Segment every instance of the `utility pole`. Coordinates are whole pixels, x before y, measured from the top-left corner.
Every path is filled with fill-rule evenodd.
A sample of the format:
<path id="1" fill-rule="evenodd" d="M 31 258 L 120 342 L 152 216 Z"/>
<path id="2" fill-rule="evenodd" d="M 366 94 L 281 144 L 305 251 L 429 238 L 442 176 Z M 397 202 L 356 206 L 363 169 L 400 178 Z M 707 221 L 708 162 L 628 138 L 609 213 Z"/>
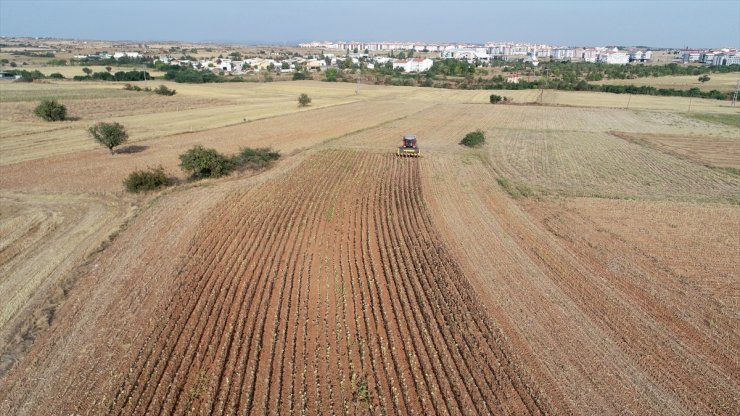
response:
<path id="1" fill-rule="evenodd" d="M 731 106 L 734 107 L 736 106 L 738 95 L 738 93 L 740 89 L 740 80 L 738 80 L 736 86 L 736 88 L 733 95 L 732 100 Z"/>
<path id="2" fill-rule="evenodd" d="M 689 105 L 688 110 L 689 114 L 691 111 L 691 105 L 693 97 L 690 97 Z"/>

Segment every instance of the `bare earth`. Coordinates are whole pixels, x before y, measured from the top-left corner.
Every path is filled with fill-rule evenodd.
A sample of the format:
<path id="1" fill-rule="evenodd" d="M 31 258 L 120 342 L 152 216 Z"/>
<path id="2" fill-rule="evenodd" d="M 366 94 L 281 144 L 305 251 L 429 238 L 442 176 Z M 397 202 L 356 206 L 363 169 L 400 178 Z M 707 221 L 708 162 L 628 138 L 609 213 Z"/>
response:
<path id="1" fill-rule="evenodd" d="M 367 86 L 357 95 L 352 85 L 309 82 L 181 87 L 176 97 L 122 96 L 108 84 L 82 83 L 89 91 L 76 97 L 68 84 L 0 87 L 3 130 L 0 141 L 0 294 L 0 414 L 557 414 L 739 414 L 740 405 L 740 179 L 730 168 L 738 167 L 738 128 L 683 117 L 683 98 L 648 97 L 626 110 L 612 95 L 554 92 L 540 105 L 491 106 L 485 92 Z M 285 156 L 271 170 L 236 173 L 226 178 L 185 184 L 176 156 L 198 143 L 232 154 L 242 147 L 273 146 Z M 122 120 L 132 131 L 131 151 L 112 156 L 83 137 L 86 124 L 105 119 Z M 160 165 L 183 182 L 171 189 L 138 197 L 124 194 L 120 183 L 131 170 Z M 28 117 L 33 101 L 23 95 L 61 92 L 85 119 L 51 125 Z M 401 160 L 393 155 L 401 134 L 418 134 L 423 158 Z M 484 130 L 488 142 L 480 149 L 466 149 L 457 144 L 466 132 Z M 722 102 L 699 103 L 708 113 L 738 114 Z M 295 99 L 305 88 L 316 107 L 298 110 Z M 516 91 L 517 102 L 537 100 L 531 91 Z"/>

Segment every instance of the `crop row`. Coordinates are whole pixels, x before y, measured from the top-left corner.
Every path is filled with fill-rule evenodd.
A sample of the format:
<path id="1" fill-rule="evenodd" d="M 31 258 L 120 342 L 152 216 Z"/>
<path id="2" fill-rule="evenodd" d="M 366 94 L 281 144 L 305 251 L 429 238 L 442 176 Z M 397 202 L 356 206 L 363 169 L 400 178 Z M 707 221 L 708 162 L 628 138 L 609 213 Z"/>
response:
<path id="1" fill-rule="evenodd" d="M 211 414 L 257 413 L 486 414 L 543 413 L 539 399 L 533 397 L 501 345 L 503 341 L 474 296 L 463 274 L 437 236 L 421 195 L 418 161 L 399 160 L 390 156 L 343 151 L 319 153 L 291 173 L 251 191 L 232 196 L 202 227 L 202 235 L 194 241 L 179 277 L 181 285 L 153 328 L 110 407 L 112 414 L 184 413 L 195 412 Z"/>

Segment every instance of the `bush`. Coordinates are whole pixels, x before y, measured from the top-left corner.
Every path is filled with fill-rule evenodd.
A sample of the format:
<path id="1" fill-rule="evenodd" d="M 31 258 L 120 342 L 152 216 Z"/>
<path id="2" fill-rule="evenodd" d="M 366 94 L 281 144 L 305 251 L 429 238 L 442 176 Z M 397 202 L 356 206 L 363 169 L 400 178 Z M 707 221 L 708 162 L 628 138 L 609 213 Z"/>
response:
<path id="1" fill-rule="evenodd" d="M 150 191 L 171 185 L 172 181 L 166 174 L 161 166 L 157 168 L 153 168 L 143 171 L 134 171 L 125 179 L 124 184 L 125 187 L 128 192 L 136 193 Z"/>
<path id="2" fill-rule="evenodd" d="M 232 158 L 232 164 L 236 167 L 251 169 L 260 169 L 269 167 L 272 163 L 274 161 L 280 158 L 280 153 L 269 148 L 259 148 L 255 149 L 249 148 L 244 148 L 237 155 Z"/>
<path id="3" fill-rule="evenodd" d="M 65 106 L 59 103 L 53 99 L 44 99 L 34 110 L 35 115 L 42 118 L 47 121 L 61 121 L 65 119 L 67 110 Z"/>
<path id="4" fill-rule="evenodd" d="M 490 97 L 490 102 L 491 104 L 495 104 L 503 100 L 503 97 L 495 94 L 491 94 Z"/>
<path id="5" fill-rule="evenodd" d="M 113 148 L 127 141 L 128 135 L 123 126 L 116 122 L 109 123 L 105 122 L 100 122 L 87 129 L 89 134 L 89 135 L 98 142 L 109 149 L 112 155 L 114 153 Z"/>
<path id="6" fill-rule="evenodd" d="M 159 95 L 170 96 L 172 96 L 176 94 L 176 90 L 172 89 L 170 89 L 164 85 L 160 85 L 158 88 L 154 89 L 154 92 Z"/>
<path id="7" fill-rule="evenodd" d="M 215 178 L 223 176 L 227 174 L 231 171 L 233 164 L 231 160 L 225 156 L 219 153 L 214 149 L 208 149 L 198 145 L 179 156 L 181 161 L 180 165 L 183 170 L 189 173 L 191 179 L 198 179 L 210 177 Z"/>
<path id="8" fill-rule="evenodd" d="M 63 79 L 65 78 L 63 74 L 59 73 L 51 73 L 49 76 L 49 78 L 54 79 Z"/>
<path id="9" fill-rule="evenodd" d="M 308 106 L 311 102 L 311 100 L 309 96 L 307 94 L 303 93 L 298 98 L 299 107 L 304 107 Z"/>
<path id="10" fill-rule="evenodd" d="M 307 79 L 307 77 L 305 73 L 301 72 L 294 72 L 292 78 L 294 80 L 303 80 Z"/>
<path id="11" fill-rule="evenodd" d="M 485 135 L 481 130 L 477 130 L 474 132 L 470 132 L 461 140 L 460 144 L 469 147 L 479 147 L 484 144 L 485 140 Z"/>

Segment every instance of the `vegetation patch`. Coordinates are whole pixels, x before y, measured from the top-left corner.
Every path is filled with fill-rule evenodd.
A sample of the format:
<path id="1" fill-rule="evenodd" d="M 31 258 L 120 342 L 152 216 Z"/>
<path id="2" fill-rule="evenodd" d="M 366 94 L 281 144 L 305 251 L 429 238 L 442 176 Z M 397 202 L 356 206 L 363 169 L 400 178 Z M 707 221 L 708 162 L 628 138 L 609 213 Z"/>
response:
<path id="1" fill-rule="evenodd" d="M 124 185 L 127 191 L 133 193 L 145 192 L 154 190 L 169 186 L 173 183 L 173 180 L 168 177 L 161 166 L 156 168 L 150 168 L 147 170 L 142 170 L 131 172 L 124 182 Z"/>
<path id="2" fill-rule="evenodd" d="M 482 146 L 485 142 L 485 134 L 480 130 L 476 130 L 475 132 L 471 132 L 467 134 L 460 142 L 460 144 L 469 147 L 478 147 Z"/>
<path id="3" fill-rule="evenodd" d="M 520 183 L 515 183 L 507 178 L 502 176 L 497 178 L 497 182 L 511 197 L 515 199 L 523 198 L 528 198 L 536 196 L 535 192 L 531 190 L 528 186 Z"/>
<path id="4" fill-rule="evenodd" d="M 740 114 L 718 114 L 696 113 L 689 113 L 685 116 L 698 120 L 713 123 L 724 124 L 733 127 L 740 128 Z"/>
<path id="5" fill-rule="evenodd" d="M 236 168 L 251 169 L 262 169 L 270 167 L 273 161 L 280 159 L 280 153 L 270 148 L 245 148 L 232 158 L 232 163 Z"/>
<path id="6" fill-rule="evenodd" d="M 299 107 L 304 107 L 308 106 L 311 102 L 311 99 L 307 94 L 303 93 L 301 93 L 298 99 Z"/>
<path id="7" fill-rule="evenodd" d="M 66 119 L 67 110 L 65 106 L 59 103 L 54 99 L 44 99 L 34 110 L 34 114 L 43 119 L 47 121 L 62 121 Z"/>
<path id="8" fill-rule="evenodd" d="M 166 86 L 161 84 L 158 88 L 154 89 L 154 93 L 165 96 L 172 96 L 176 94 L 176 90 L 172 89 L 170 89 Z"/>
<path id="9" fill-rule="evenodd" d="M 216 178 L 227 175 L 234 167 L 231 159 L 225 156 L 214 149 L 208 148 L 198 145 L 179 156 L 181 161 L 180 165 L 183 170 L 188 173 L 191 180 L 196 180 L 206 178 Z"/>

